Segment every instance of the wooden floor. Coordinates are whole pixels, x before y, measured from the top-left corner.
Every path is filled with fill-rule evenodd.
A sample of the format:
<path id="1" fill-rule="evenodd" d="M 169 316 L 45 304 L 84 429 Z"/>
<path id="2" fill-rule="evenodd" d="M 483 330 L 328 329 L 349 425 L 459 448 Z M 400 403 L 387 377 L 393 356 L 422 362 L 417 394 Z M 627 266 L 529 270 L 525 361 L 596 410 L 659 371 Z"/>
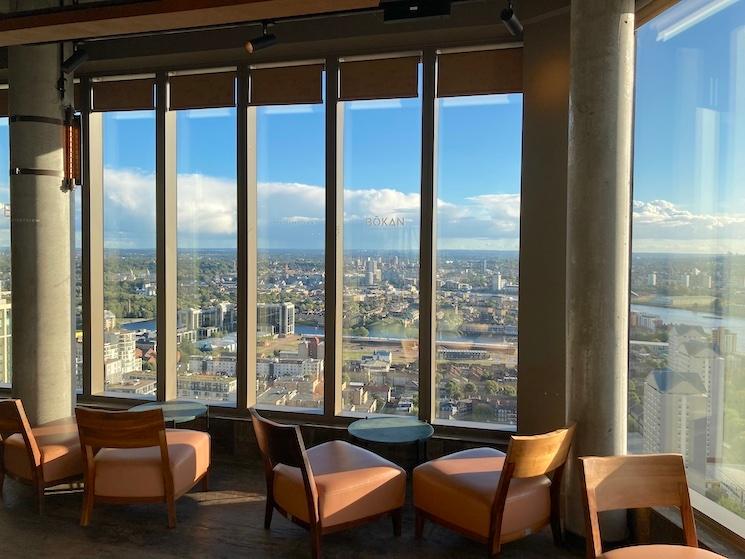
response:
<path id="1" fill-rule="evenodd" d="M 101 557 L 134 559 L 184 557 L 215 558 L 305 558 L 310 556 L 307 533 L 275 513 L 271 532 L 263 530 L 264 480 L 260 462 L 223 458 L 215 462 L 210 493 L 190 493 L 177 502 L 178 525 L 173 531 L 166 528 L 166 511 L 163 505 L 133 506 L 96 505 L 90 528 L 82 529 L 78 524 L 82 494 L 78 492 L 62 492 L 47 496 L 47 511 L 45 516 L 36 515 L 31 489 L 10 480 L 5 481 L 5 502 L 0 508 L 0 558 L 52 557 L 59 558 Z M 390 520 L 386 519 L 346 532 L 324 537 L 323 552 L 325 558 L 420 558 L 424 559 L 486 557 L 485 548 L 437 526 L 426 525 L 424 541 L 418 542 L 414 539 L 413 514 L 407 507 L 401 538 L 393 538 Z M 540 534 L 506 545 L 502 555 L 503 559 L 522 558 L 575 558 L 583 555 L 554 548 L 549 530 Z"/>

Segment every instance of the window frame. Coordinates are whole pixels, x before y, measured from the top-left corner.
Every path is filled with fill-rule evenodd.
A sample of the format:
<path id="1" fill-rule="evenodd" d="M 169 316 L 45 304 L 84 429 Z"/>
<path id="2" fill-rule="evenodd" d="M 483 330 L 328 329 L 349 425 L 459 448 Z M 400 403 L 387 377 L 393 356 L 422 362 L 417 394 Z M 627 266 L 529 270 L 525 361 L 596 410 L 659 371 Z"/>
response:
<path id="1" fill-rule="evenodd" d="M 159 355 L 161 363 L 157 370 L 157 402 L 177 398 L 175 356 L 176 310 L 176 283 L 175 146 L 175 111 L 169 110 L 167 90 L 170 76 L 186 73 L 209 73 L 217 67 L 236 67 L 238 222 L 237 259 L 239 268 L 238 297 L 237 406 L 233 408 L 210 406 L 211 415 L 229 418 L 244 418 L 256 401 L 255 349 L 253 335 L 256 329 L 256 313 L 248 311 L 256 306 L 256 292 L 253 288 L 256 269 L 256 232 L 250 223 L 256 211 L 256 108 L 249 103 L 251 63 L 229 64 L 200 68 L 193 66 L 179 68 L 165 67 L 155 72 L 157 255 Z M 342 415 L 340 380 L 342 367 L 341 319 L 343 295 L 343 196 L 341 175 L 343 160 L 343 107 L 339 100 L 339 68 L 342 60 L 361 58 L 394 58 L 413 53 L 407 51 L 334 53 L 323 58 L 325 69 L 325 137 L 326 199 L 325 248 L 326 283 L 325 290 L 325 323 L 324 404 L 322 414 L 287 410 L 265 410 L 274 419 L 343 428 L 357 418 Z M 89 74 L 81 77 L 80 90 L 83 137 L 84 186 L 82 192 L 83 220 L 83 393 L 78 395 L 78 402 L 123 408 L 142 402 L 133 398 L 103 395 L 103 269 L 101 236 L 93 233 L 102 229 L 102 154 L 100 130 L 102 114 L 92 111 L 92 82 L 110 75 Z M 417 49 L 422 65 L 422 120 L 420 238 L 419 419 L 432 423 L 435 418 L 436 325 L 433 316 L 436 279 L 434 245 L 436 210 L 436 90 L 437 54 L 445 51 L 435 44 Z M 434 422 L 436 436 L 507 442 L 514 432 L 480 423 L 473 424 Z M 506 42 L 502 44 L 478 44 L 476 49 L 522 48 L 522 43 Z M 304 63 L 304 59 L 290 60 L 284 58 L 272 63 L 262 63 L 260 67 Z M 460 50 L 457 46 L 448 45 L 447 52 Z M 472 50 L 475 46 L 466 44 L 462 50 Z"/>

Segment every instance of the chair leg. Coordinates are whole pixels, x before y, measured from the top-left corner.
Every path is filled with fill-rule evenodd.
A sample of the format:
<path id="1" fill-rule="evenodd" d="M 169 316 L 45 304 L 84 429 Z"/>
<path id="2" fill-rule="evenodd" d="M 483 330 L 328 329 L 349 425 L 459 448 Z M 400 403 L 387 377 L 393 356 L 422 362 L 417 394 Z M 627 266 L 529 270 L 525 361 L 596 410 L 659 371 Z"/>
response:
<path id="1" fill-rule="evenodd" d="M 321 559 L 321 529 L 316 526 L 311 528 L 310 534 L 311 536 L 311 553 L 312 559 Z"/>
<path id="2" fill-rule="evenodd" d="M 95 497 L 92 490 L 86 485 L 84 492 L 84 498 L 80 524 L 84 527 L 89 526 L 94 506 Z"/>
<path id="3" fill-rule="evenodd" d="M 175 501 L 172 495 L 166 499 L 167 503 L 168 517 L 168 528 L 175 528 L 176 524 L 176 520 Z"/>
<path id="4" fill-rule="evenodd" d="M 201 484 L 201 488 L 203 492 L 209 492 L 209 481 L 210 473 L 208 470 L 202 479 Z"/>
<path id="5" fill-rule="evenodd" d="M 265 530 L 269 530 L 271 526 L 272 518 L 273 517 L 274 505 L 271 499 L 267 498 L 266 502 L 265 511 L 264 526 Z"/>
<path id="6" fill-rule="evenodd" d="M 0 502 L 4 502 L 4 495 L 3 490 L 4 486 L 5 474 L 4 470 L 2 469 L 2 465 L 0 465 Z"/>
<path id="7" fill-rule="evenodd" d="M 36 486 L 36 492 L 37 508 L 39 515 L 44 515 L 45 509 L 45 487 L 43 481 L 37 479 Z"/>
<path id="8" fill-rule="evenodd" d="M 425 518 L 423 514 L 419 509 L 415 509 L 415 536 L 417 540 L 422 539 L 425 521 Z"/>
<path id="9" fill-rule="evenodd" d="M 553 537 L 554 545 L 558 547 L 562 547 L 564 545 L 564 541 L 560 518 L 557 515 L 556 517 L 552 516 L 551 521 L 551 529 Z"/>
<path id="10" fill-rule="evenodd" d="M 392 511 L 392 520 L 394 536 L 396 537 L 400 537 L 402 533 L 402 509 L 400 508 Z"/>

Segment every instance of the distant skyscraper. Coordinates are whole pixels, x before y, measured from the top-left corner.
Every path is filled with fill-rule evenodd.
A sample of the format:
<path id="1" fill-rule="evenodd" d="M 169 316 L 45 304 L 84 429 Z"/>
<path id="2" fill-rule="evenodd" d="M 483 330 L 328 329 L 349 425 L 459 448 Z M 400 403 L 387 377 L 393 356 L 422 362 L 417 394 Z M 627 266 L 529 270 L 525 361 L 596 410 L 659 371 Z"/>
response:
<path id="1" fill-rule="evenodd" d="M 269 331 L 275 334 L 284 335 L 290 335 L 295 333 L 295 307 L 293 303 L 279 303 L 271 304 L 259 303 L 257 306 L 257 320 L 258 330 L 262 332 Z"/>
<path id="2" fill-rule="evenodd" d="M 657 285 L 657 272 L 653 272 L 648 275 L 648 285 L 651 287 L 656 287 Z"/>

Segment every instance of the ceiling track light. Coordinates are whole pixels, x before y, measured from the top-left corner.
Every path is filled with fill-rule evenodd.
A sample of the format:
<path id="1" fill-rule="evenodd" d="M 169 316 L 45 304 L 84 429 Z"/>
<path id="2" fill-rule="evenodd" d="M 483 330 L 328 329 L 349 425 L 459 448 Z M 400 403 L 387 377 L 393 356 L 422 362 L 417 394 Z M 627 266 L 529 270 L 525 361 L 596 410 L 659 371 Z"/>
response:
<path id="1" fill-rule="evenodd" d="M 268 32 L 268 27 L 271 23 L 264 22 L 262 25 L 262 34 L 255 38 L 251 39 L 245 43 L 244 47 L 248 54 L 252 54 L 257 51 L 274 45 L 277 41 L 276 35 Z"/>
<path id="2" fill-rule="evenodd" d="M 523 26 L 517 17 L 513 8 L 513 2 L 510 0 L 507 7 L 501 11 L 500 17 L 505 27 L 511 35 L 516 36 L 516 37 L 522 35 L 523 31 Z"/>

